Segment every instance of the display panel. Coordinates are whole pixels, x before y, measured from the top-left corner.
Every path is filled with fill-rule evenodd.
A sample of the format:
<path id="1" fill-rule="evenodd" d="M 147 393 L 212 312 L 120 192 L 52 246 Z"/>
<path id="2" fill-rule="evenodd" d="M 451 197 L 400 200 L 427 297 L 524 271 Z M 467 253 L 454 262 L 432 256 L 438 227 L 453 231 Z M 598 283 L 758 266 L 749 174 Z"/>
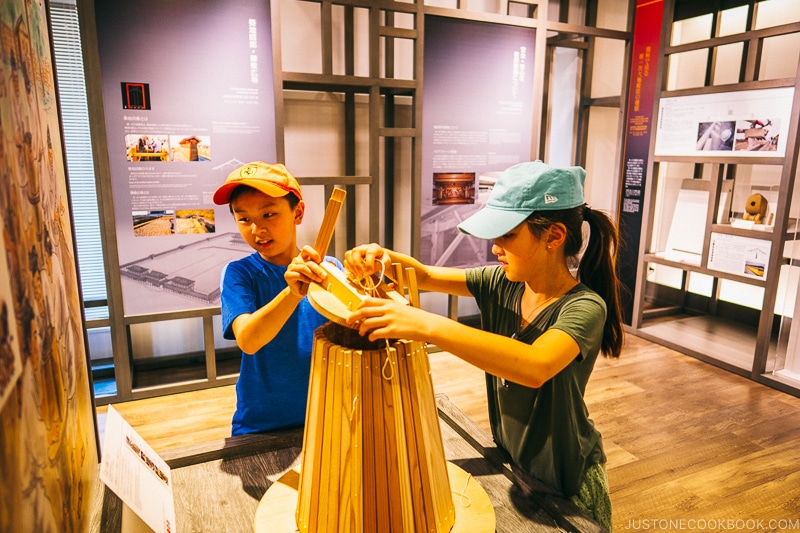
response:
<path id="1" fill-rule="evenodd" d="M 177 0 L 168 3 L 146 0 L 139 2 L 95 2 L 97 30 L 120 269 L 125 315 L 192 309 L 219 305 L 219 277 L 224 264 L 252 252 L 239 237 L 227 206 L 214 206 L 210 196 L 231 170 L 251 160 L 275 161 L 276 155 L 275 119 L 270 2 L 247 0 L 225 2 Z"/>
<path id="2" fill-rule="evenodd" d="M 535 30 L 530 28 L 426 16 L 423 119 L 421 237 L 420 260 L 429 264 L 464 267 L 495 261 L 490 242 L 461 234 L 455 226 L 484 205 L 499 172 L 516 163 L 530 160 L 532 134 Z"/>
<path id="3" fill-rule="evenodd" d="M 699 155 L 733 157 L 783 157 L 785 153 L 794 87 L 757 90 L 660 98 L 655 151 L 656 156 L 695 156 Z"/>

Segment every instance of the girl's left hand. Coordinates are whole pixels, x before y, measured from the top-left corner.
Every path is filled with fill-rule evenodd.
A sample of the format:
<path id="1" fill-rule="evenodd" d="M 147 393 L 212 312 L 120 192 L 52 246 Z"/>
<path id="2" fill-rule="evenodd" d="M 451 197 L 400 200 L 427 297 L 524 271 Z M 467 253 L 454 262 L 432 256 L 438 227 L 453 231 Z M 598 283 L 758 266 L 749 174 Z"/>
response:
<path id="1" fill-rule="evenodd" d="M 357 310 L 351 314 L 347 321 L 350 327 L 357 327 L 360 335 L 364 336 L 368 335 L 369 340 L 386 339 L 426 340 L 426 331 L 431 319 L 431 313 L 411 306 L 385 299 L 371 297 L 363 301 Z"/>

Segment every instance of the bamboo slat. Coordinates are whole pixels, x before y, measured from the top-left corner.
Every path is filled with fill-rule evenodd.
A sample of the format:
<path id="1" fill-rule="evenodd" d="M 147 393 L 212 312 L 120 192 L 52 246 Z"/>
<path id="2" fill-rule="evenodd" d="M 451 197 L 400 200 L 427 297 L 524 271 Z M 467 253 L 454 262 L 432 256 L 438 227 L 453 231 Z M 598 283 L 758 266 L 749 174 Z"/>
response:
<path id="1" fill-rule="evenodd" d="M 382 375 L 384 364 L 387 359 L 385 352 L 363 351 L 374 360 L 369 378 L 373 385 L 373 408 L 371 414 L 373 418 L 373 454 L 372 458 L 375 468 L 375 486 L 374 503 L 377 510 L 376 532 L 390 531 L 390 525 L 391 511 L 387 504 L 389 500 L 389 475 L 386 462 L 380 459 L 385 456 L 386 444 L 385 426 L 387 421 L 383 418 L 384 408 L 384 386 Z"/>
<path id="2" fill-rule="evenodd" d="M 363 484 L 364 457 L 363 450 L 363 416 L 361 383 L 362 359 L 360 351 L 351 351 L 351 373 L 350 377 L 352 385 L 351 398 L 351 432 L 353 439 L 351 448 L 353 457 L 350 496 L 352 503 L 351 507 L 352 511 L 351 527 L 348 529 L 353 533 L 364 533 Z"/>
<path id="3" fill-rule="evenodd" d="M 338 216 L 347 192 L 343 189 L 335 187 L 327 204 L 319 232 L 315 241 L 314 248 L 320 255 L 324 256 L 328 249 L 332 238 Z"/>
<path id="4" fill-rule="evenodd" d="M 316 463 L 320 462 L 321 447 L 319 441 L 324 428 L 323 407 L 324 397 L 323 393 L 326 389 L 327 364 L 328 354 L 333 345 L 326 341 L 314 343 L 312 352 L 306 422 L 303 446 L 304 453 L 313 455 L 309 462 Z M 319 500 L 317 480 L 313 478 L 314 471 L 310 469 L 301 471 L 299 490 L 306 496 L 299 501 L 296 516 L 300 532 L 315 531 L 317 527 L 316 520 L 316 514 L 312 515 L 309 510 L 318 505 Z"/>
<path id="5" fill-rule="evenodd" d="M 377 500 L 376 496 L 377 488 L 377 481 L 376 466 L 373 458 L 375 457 L 374 422 L 374 416 L 361 416 L 364 423 L 362 433 L 362 449 L 364 457 L 363 464 L 363 515 L 365 524 L 377 524 L 378 520 Z M 363 400 L 361 404 L 363 411 L 372 413 L 374 407 L 374 398 L 373 389 L 374 381 L 372 377 L 373 369 L 377 364 L 371 354 L 367 353 L 361 357 L 362 363 L 362 390 Z"/>
<path id="6" fill-rule="evenodd" d="M 416 270 L 411 267 L 405 268 L 405 277 L 408 289 L 408 299 L 410 304 L 414 307 L 420 307 L 420 301 L 419 292 L 416 274 Z"/>
<path id="7" fill-rule="evenodd" d="M 402 265 L 399 263 L 393 263 L 392 265 L 393 273 L 395 284 L 394 290 L 401 296 L 405 296 L 405 292 L 406 284 L 404 278 L 404 273 Z"/>

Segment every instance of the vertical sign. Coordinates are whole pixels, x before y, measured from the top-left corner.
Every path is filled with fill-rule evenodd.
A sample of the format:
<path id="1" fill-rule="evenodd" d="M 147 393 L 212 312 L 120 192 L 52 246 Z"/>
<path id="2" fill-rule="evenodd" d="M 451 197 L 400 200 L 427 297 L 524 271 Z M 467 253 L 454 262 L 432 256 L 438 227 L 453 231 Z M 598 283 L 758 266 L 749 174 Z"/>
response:
<path id="1" fill-rule="evenodd" d="M 637 0 L 628 97 L 626 132 L 624 147 L 623 183 L 621 189 L 621 203 L 619 211 L 619 229 L 621 242 L 618 259 L 618 268 L 620 279 L 624 288 L 621 296 L 625 323 L 631 325 L 642 222 L 642 202 L 644 197 L 650 140 L 653 130 L 652 126 L 663 15 L 663 0 Z"/>
<path id="2" fill-rule="evenodd" d="M 223 265 L 252 252 L 240 238 L 227 207 L 214 206 L 210 195 L 231 170 L 251 160 L 275 161 L 276 154 L 270 2 L 261 0 L 233 0 L 222 3 L 211 0 L 143 0 L 135 2 L 95 2 L 108 148 L 124 310 L 127 315 L 182 310 L 219 305 L 219 280 Z"/>
<path id="3" fill-rule="evenodd" d="M 535 29 L 430 16 L 425 17 L 424 76 L 422 171 L 422 210 L 420 260 L 429 264 L 464 267 L 492 262 L 491 242 L 459 233 L 456 225 L 484 205 L 498 173 L 511 165 L 530 159 L 532 132 Z"/>

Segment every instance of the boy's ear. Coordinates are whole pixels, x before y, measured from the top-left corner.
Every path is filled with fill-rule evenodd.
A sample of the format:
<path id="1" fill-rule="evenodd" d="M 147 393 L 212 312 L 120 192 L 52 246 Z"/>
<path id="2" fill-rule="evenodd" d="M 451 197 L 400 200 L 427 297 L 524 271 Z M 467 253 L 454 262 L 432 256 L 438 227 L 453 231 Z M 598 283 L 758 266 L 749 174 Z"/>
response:
<path id="1" fill-rule="evenodd" d="M 294 212 L 294 221 L 296 225 L 301 224 L 304 216 L 305 206 L 304 201 L 300 200 L 295 207 Z"/>

